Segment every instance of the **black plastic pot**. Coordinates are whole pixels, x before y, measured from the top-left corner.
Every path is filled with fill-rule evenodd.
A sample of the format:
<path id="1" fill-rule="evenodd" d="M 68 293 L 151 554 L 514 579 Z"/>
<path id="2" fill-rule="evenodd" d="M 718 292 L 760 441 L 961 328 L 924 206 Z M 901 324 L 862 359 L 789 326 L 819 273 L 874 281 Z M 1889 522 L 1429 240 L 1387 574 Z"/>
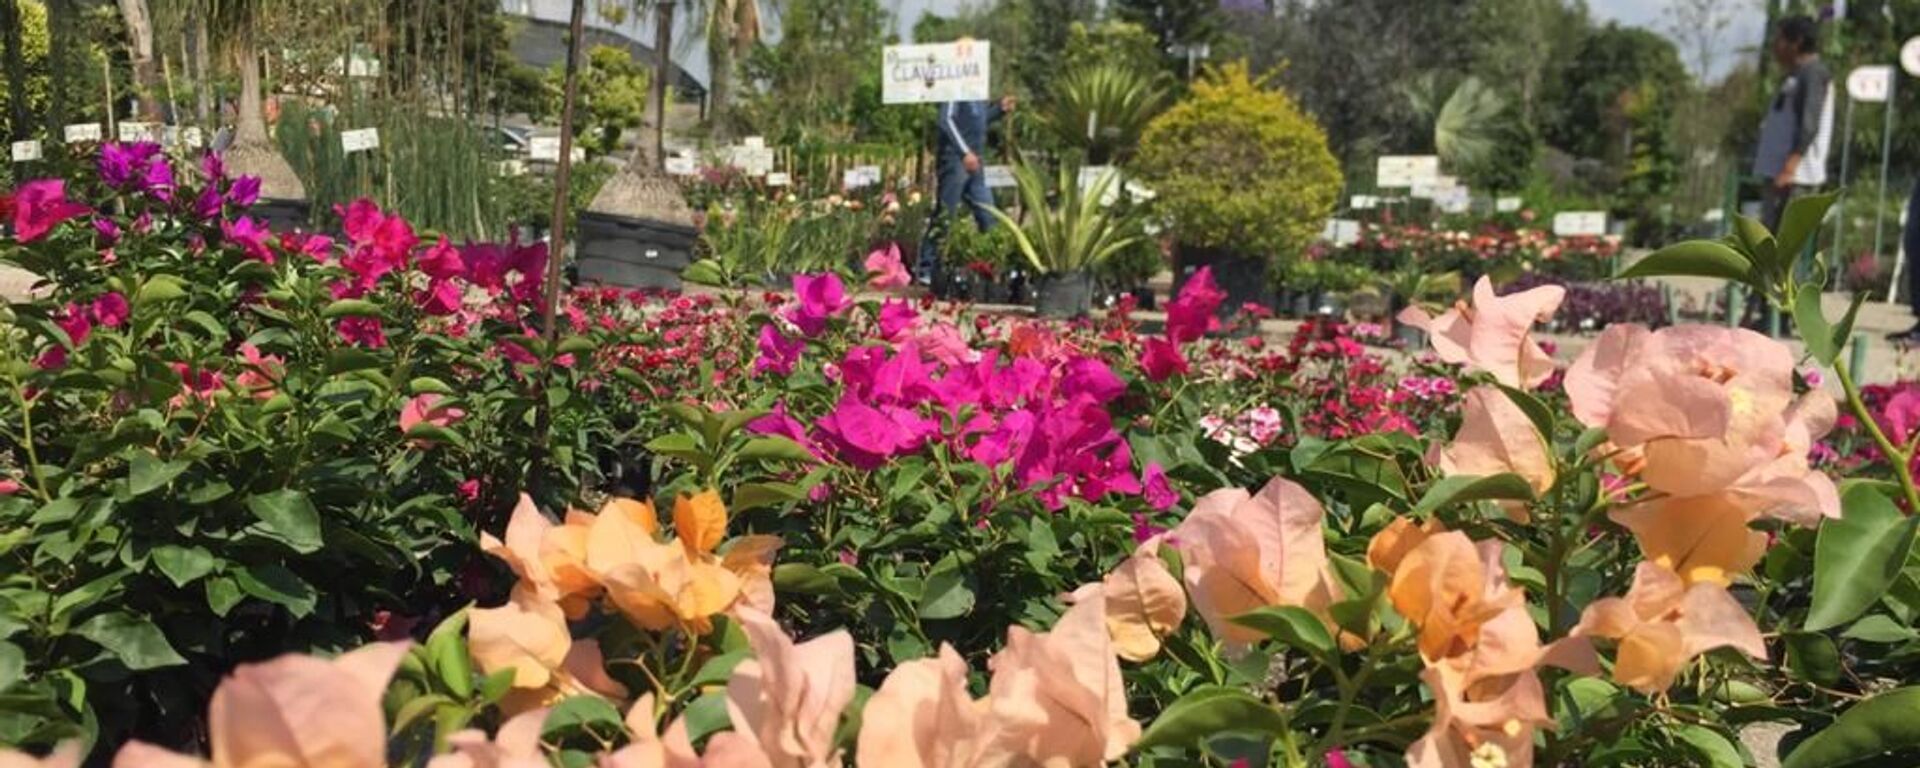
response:
<path id="1" fill-rule="evenodd" d="M 1037 313 L 1042 317 L 1055 318 L 1072 318 L 1086 315 L 1091 311 L 1094 292 L 1094 282 L 1092 274 L 1084 271 L 1043 275 L 1037 278 L 1034 305 Z"/>
<path id="2" fill-rule="evenodd" d="M 697 233 L 693 228 L 620 216 L 586 212 L 579 216 L 580 234 L 577 259 L 579 280 L 586 284 L 601 284 L 630 288 L 660 288 L 677 290 L 682 287 L 681 273 L 690 264 Z"/>
<path id="3" fill-rule="evenodd" d="M 1275 290 L 1268 278 L 1269 265 L 1266 259 L 1221 249 L 1197 248 L 1181 245 L 1178 250 L 1173 290 L 1175 297 L 1188 279 L 1202 267 L 1211 267 L 1214 283 L 1227 295 L 1220 308 L 1220 314 L 1224 317 L 1237 313 L 1244 304 L 1250 303 L 1262 306 L 1272 306 L 1275 302 Z"/>

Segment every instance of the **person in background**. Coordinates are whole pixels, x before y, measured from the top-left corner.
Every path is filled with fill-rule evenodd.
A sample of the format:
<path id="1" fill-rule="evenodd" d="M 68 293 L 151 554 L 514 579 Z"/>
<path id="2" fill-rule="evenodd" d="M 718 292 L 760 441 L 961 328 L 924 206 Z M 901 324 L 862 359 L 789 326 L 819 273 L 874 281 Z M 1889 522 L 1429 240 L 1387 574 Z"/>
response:
<path id="1" fill-rule="evenodd" d="M 1908 345 L 1920 344 L 1920 180 L 1916 182 L 1907 202 L 1902 239 L 1902 257 L 1905 261 L 1903 267 L 1907 293 L 1907 301 L 1916 317 L 1915 324 L 1906 330 L 1888 334 L 1887 339 L 1896 343 Z"/>
<path id="2" fill-rule="evenodd" d="M 927 235 L 919 251 L 917 279 L 924 284 L 933 285 L 941 265 L 938 249 L 948 222 L 964 203 L 970 207 L 975 224 L 983 231 L 993 227 L 996 221 L 987 210 L 993 203 L 986 181 L 983 156 L 990 126 L 1015 108 L 1016 100 L 1009 94 L 997 102 L 979 101 L 941 102 L 936 115 L 937 148 L 936 153 L 937 193 Z"/>
<path id="3" fill-rule="evenodd" d="M 1772 41 L 1772 53 L 1786 74 L 1762 120 L 1752 173 L 1763 180 L 1762 222 L 1776 231 L 1787 203 L 1795 196 L 1826 183 L 1826 161 L 1832 133 L 1833 107 L 1831 76 L 1817 52 L 1818 27 L 1813 19 L 1804 15 L 1784 18 L 1777 23 Z"/>

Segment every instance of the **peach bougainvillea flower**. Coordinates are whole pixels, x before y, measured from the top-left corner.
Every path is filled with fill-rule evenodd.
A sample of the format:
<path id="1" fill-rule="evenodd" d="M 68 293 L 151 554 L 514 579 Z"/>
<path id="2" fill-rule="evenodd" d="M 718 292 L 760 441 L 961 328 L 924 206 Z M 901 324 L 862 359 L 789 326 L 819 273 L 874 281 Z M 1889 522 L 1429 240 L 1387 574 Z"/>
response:
<path id="1" fill-rule="evenodd" d="M 896 667 L 867 702 L 857 740 L 857 764 L 895 766 L 902 768 L 969 768 L 983 764 L 983 758 L 994 737 L 985 700 L 974 700 L 968 690 L 968 665 L 951 646 L 943 643 L 936 657 L 905 662 Z"/>
<path id="2" fill-rule="evenodd" d="M 1614 680 L 1650 695 L 1667 690 L 1682 667 L 1693 658 L 1713 648 L 1732 647 L 1760 660 L 1767 658 L 1764 641 L 1750 614 L 1721 585 L 1710 582 L 1687 583 L 1680 576 L 1653 562 L 1641 562 L 1636 570 L 1634 580 L 1626 596 L 1601 599 L 1587 606 L 1573 635 L 1611 638 L 1619 641 L 1613 673 Z"/>
<path id="3" fill-rule="evenodd" d="M 833 740 L 843 711 L 850 702 L 855 690 L 854 642 L 844 629 L 796 645 L 769 615 L 745 607 L 735 613 L 755 656 L 736 665 L 727 683 L 727 710 L 734 730 L 714 735 L 709 745 L 704 765 L 764 765 L 770 768 L 813 768 L 841 765 Z"/>
<path id="4" fill-rule="evenodd" d="M 37 758 L 10 749 L 0 748 L 0 768 L 79 768 L 84 752 L 81 743 L 76 741 L 70 741 L 61 744 L 45 758 Z M 182 764 L 192 764 L 191 760 Z"/>
<path id="5" fill-rule="evenodd" d="M 652 632 L 679 626 L 700 634 L 710 630 L 712 616 L 739 605 L 749 605 L 765 611 L 773 610 L 772 559 L 782 542 L 775 536 L 745 536 L 732 541 L 723 555 L 716 552 L 725 535 L 728 515 L 716 491 L 709 490 L 676 499 L 674 517 L 678 545 L 657 541 L 653 535 L 657 525 L 650 506 L 625 508 L 617 514 L 603 511 L 587 533 L 587 567 L 607 589 L 609 597 L 629 619 Z"/>
<path id="6" fill-rule="evenodd" d="M 1009 627 L 1007 643 L 990 661 L 992 672 L 988 701 L 997 734 L 995 752 L 1005 752 L 1006 760 L 987 764 L 1096 766 L 1122 757 L 1142 733 L 1140 724 L 1127 716 L 1124 685 L 1107 627 L 1104 596 L 1097 585 L 1063 615 L 1050 632 L 1036 634 L 1020 626 Z"/>
<path id="7" fill-rule="evenodd" d="M 542 752 L 540 738 L 542 726 L 550 710 L 542 708 L 526 711 L 514 716 L 501 726 L 494 738 L 489 739 L 483 731 L 465 730 L 449 735 L 447 742 L 453 753 L 434 757 L 428 761 L 427 768 L 545 768 L 549 765 Z"/>
<path id="8" fill-rule="evenodd" d="M 330 660 L 290 653 L 262 663 L 241 665 L 216 688 L 207 714 L 212 766 L 327 766 L 331 768 L 381 768 L 386 765 L 387 728 L 381 703 L 389 680 L 409 649 L 406 643 L 374 643 Z M 117 753 L 114 768 L 141 768 L 187 766 L 201 763 L 134 741 Z"/>
<path id="9" fill-rule="evenodd" d="M 1333 626 L 1326 609 L 1339 598 L 1340 591 L 1329 570 L 1322 528 L 1324 509 L 1302 486 L 1281 478 L 1274 478 L 1256 497 L 1239 488 L 1215 490 L 1197 501 L 1191 514 L 1169 535 L 1182 556 L 1185 580 L 1195 606 L 1213 633 L 1234 654 L 1263 639 L 1264 633 L 1232 623 L 1229 618 L 1266 606 L 1299 606 L 1316 613 Z"/>
<path id="10" fill-rule="evenodd" d="M 668 728 L 664 735 L 657 732 L 655 721 L 656 702 L 654 694 L 648 693 L 639 698 L 628 711 L 624 721 L 630 733 L 627 745 L 599 759 L 599 768 L 701 768 L 702 762 L 693 749 L 684 718 L 676 719 Z"/>
<path id="11" fill-rule="evenodd" d="M 1504 575 L 1496 578 L 1500 545 L 1498 541 L 1483 542 L 1477 546 L 1463 533 L 1450 531 L 1432 535 L 1408 552 L 1393 573 L 1387 594 L 1396 610 L 1419 628 L 1419 647 L 1423 657 L 1431 661 L 1469 652 L 1478 641 L 1482 624 L 1511 607 L 1525 603 L 1523 593 L 1505 583 Z"/>
<path id="12" fill-rule="evenodd" d="M 472 608 L 468 614 L 469 650 L 482 675 L 490 675 L 508 669 L 514 670 L 512 686 L 517 689 L 543 689 L 550 685 L 566 661 L 572 642 L 564 614 L 556 603 L 542 598 L 530 584 L 523 582 L 514 588 L 507 603 L 495 608 Z"/>
<path id="13" fill-rule="evenodd" d="M 1397 517 L 1369 541 L 1367 552 L 1367 561 L 1370 566 L 1391 576 L 1395 573 L 1408 554 L 1432 536 L 1445 530 L 1444 525 L 1436 518 L 1429 518 L 1425 523 L 1416 523 L 1411 517 Z"/>
<path id="14" fill-rule="evenodd" d="M 417 426 L 424 424 L 444 429 L 448 428 L 466 415 L 464 410 L 457 407 L 440 405 L 443 396 L 435 393 L 424 393 L 410 398 L 403 406 L 399 418 L 399 429 L 403 435 L 410 434 Z M 433 445 L 432 440 L 416 439 L 412 442 L 417 446 L 426 447 Z"/>
<path id="15" fill-rule="evenodd" d="M 1533 324 L 1551 319 L 1566 294 L 1561 286 L 1543 286 L 1503 296 L 1495 294 L 1491 281 L 1484 276 L 1475 284 L 1471 305 L 1461 302 L 1435 318 L 1417 307 L 1409 307 L 1398 316 L 1401 322 L 1428 332 L 1436 354 L 1442 361 L 1489 373 L 1501 384 L 1519 388 L 1536 388 L 1554 372 L 1554 360 L 1530 337 Z"/>
<path id="16" fill-rule="evenodd" d="M 1687 583 L 1710 582 L 1724 586 L 1730 584 L 1734 575 L 1748 570 L 1764 556 L 1767 546 L 1767 534 L 1749 528 L 1751 513 L 1737 496 L 1721 493 L 1687 498 L 1660 497 L 1612 509 L 1609 517 L 1632 533 L 1647 560 L 1675 573 Z"/>
<path id="17" fill-rule="evenodd" d="M 570 509 L 565 526 L 554 526 L 536 507 L 529 496 L 522 494 L 509 520 L 504 541 L 484 531 L 480 537 L 481 551 L 501 558 L 522 581 L 532 586 L 541 598 L 559 603 L 569 618 L 583 617 L 592 599 L 601 589 L 586 565 L 588 534 L 596 520 L 594 515 Z M 637 503 L 624 499 L 608 501 L 608 506 Z"/>
<path id="18" fill-rule="evenodd" d="M 1175 579 L 1157 554 L 1161 537 L 1154 537 L 1141 544 L 1132 555 L 1113 570 L 1099 583 L 1084 585 L 1070 597 L 1075 602 L 1100 594 L 1105 601 L 1106 622 L 1117 655 L 1126 660 L 1140 662 L 1153 658 L 1160 649 L 1162 639 L 1172 634 L 1179 626 L 1187 610 L 1187 599 L 1179 581 Z"/>
<path id="19" fill-rule="evenodd" d="M 1452 442 L 1439 452 L 1436 462 L 1445 475 L 1486 475 L 1513 473 L 1527 480 L 1536 495 L 1544 494 L 1553 485 L 1555 478 L 1553 462 L 1543 438 L 1525 412 L 1504 392 L 1489 386 L 1471 389 L 1465 397 L 1462 423 Z"/>

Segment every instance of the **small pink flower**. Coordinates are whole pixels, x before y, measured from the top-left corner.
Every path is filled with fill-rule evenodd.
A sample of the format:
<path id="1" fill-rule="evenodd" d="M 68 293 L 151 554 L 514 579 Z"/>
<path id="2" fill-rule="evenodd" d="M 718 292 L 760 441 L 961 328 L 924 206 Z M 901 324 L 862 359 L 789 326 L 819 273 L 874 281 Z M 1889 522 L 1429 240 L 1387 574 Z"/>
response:
<path id="1" fill-rule="evenodd" d="M 478 499 L 481 491 L 481 484 L 479 479 L 475 478 L 469 478 L 457 486 L 457 494 L 462 500 L 470 503 Z"/>
<path id="2" fill-rule="evenodd" d="M 9 478 L 4 479 L 0 479 L 0 496 L 10 496 L 21 491 L 23 487 L 21 483 L 16 480 Z"/>
<path id="3" fill-rule="evenodd" d="M 89 309 L 89 313 L 94 323 L 109 328 L 118 328 L 124 324 L 130 315 L 130 306 L 124 295 L 118 292 L 110 292 L 97 297 Z"/>
<path id="4" fill-rule="evenodd" d="M 868 285 L 879 290 L 887 290 L 905 287 L 911 282 L 911 277 L 903 264 L 898 243 L 889 243 L 883 248 L 877 248 L 869 253 L 864 262 L 865 269 L 869 276 Z"/>
<path id="5" fill-rule="evenodd" d="M 418 426 L 424 424 L 444 429 L 448 428 L 466 415 L 464 410 L 456 407 L 439 405 L 443 397 L 435 393 L 425 393 L 411 398 L 404 404 L 399 416 L 399 428 L 403 435 L 409 434 Z M 412 442 L 417 447 L 431 447 L 434 443 L 429 440 L 417 439 Z"/>

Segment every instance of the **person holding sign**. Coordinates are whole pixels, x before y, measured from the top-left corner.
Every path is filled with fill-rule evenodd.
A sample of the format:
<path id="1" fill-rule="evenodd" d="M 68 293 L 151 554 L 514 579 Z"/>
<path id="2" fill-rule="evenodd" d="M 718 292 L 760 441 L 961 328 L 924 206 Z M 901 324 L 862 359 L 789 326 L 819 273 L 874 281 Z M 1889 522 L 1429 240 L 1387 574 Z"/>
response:
<path id="1" fill-rule="evenodd" d="M 1777 229 L 1788 201 L 1798 193 L 1810 190 L 1826 182 L 1826 158 L 1831 140 L 1833 116 L 1830 74 L 1817 53 L 1817 26 L 1812 18 L 1803 15 L 1784 18 L 1777 23 L 1772 43 L 1772 55 L 1786 73 L 1762 121 L 1751 173 L 1763 179 L 1762 221 L 1770 229 Z"/>
<path id="2" fill-rule="evenodd" d="M 970 207 L 976 226 L 984 231 L 993 227 L 996 220 L 987 212 L 993 201 L 987 183 L 982 153 L 986 150 L 989 127 L 1015 108 L 1016 99 L 1009 94 L 996 102 L 978 101 L 941 102 L 936 115 L 937 148 L 936 153 L 937 192 L 935 209 L 929 223 L 928 233 L 920 248 L 917 273 L 920 283 L 931 285 L 940 266 L 938 248 L 948 219 L 953 217 L 963 203 Z"/>

